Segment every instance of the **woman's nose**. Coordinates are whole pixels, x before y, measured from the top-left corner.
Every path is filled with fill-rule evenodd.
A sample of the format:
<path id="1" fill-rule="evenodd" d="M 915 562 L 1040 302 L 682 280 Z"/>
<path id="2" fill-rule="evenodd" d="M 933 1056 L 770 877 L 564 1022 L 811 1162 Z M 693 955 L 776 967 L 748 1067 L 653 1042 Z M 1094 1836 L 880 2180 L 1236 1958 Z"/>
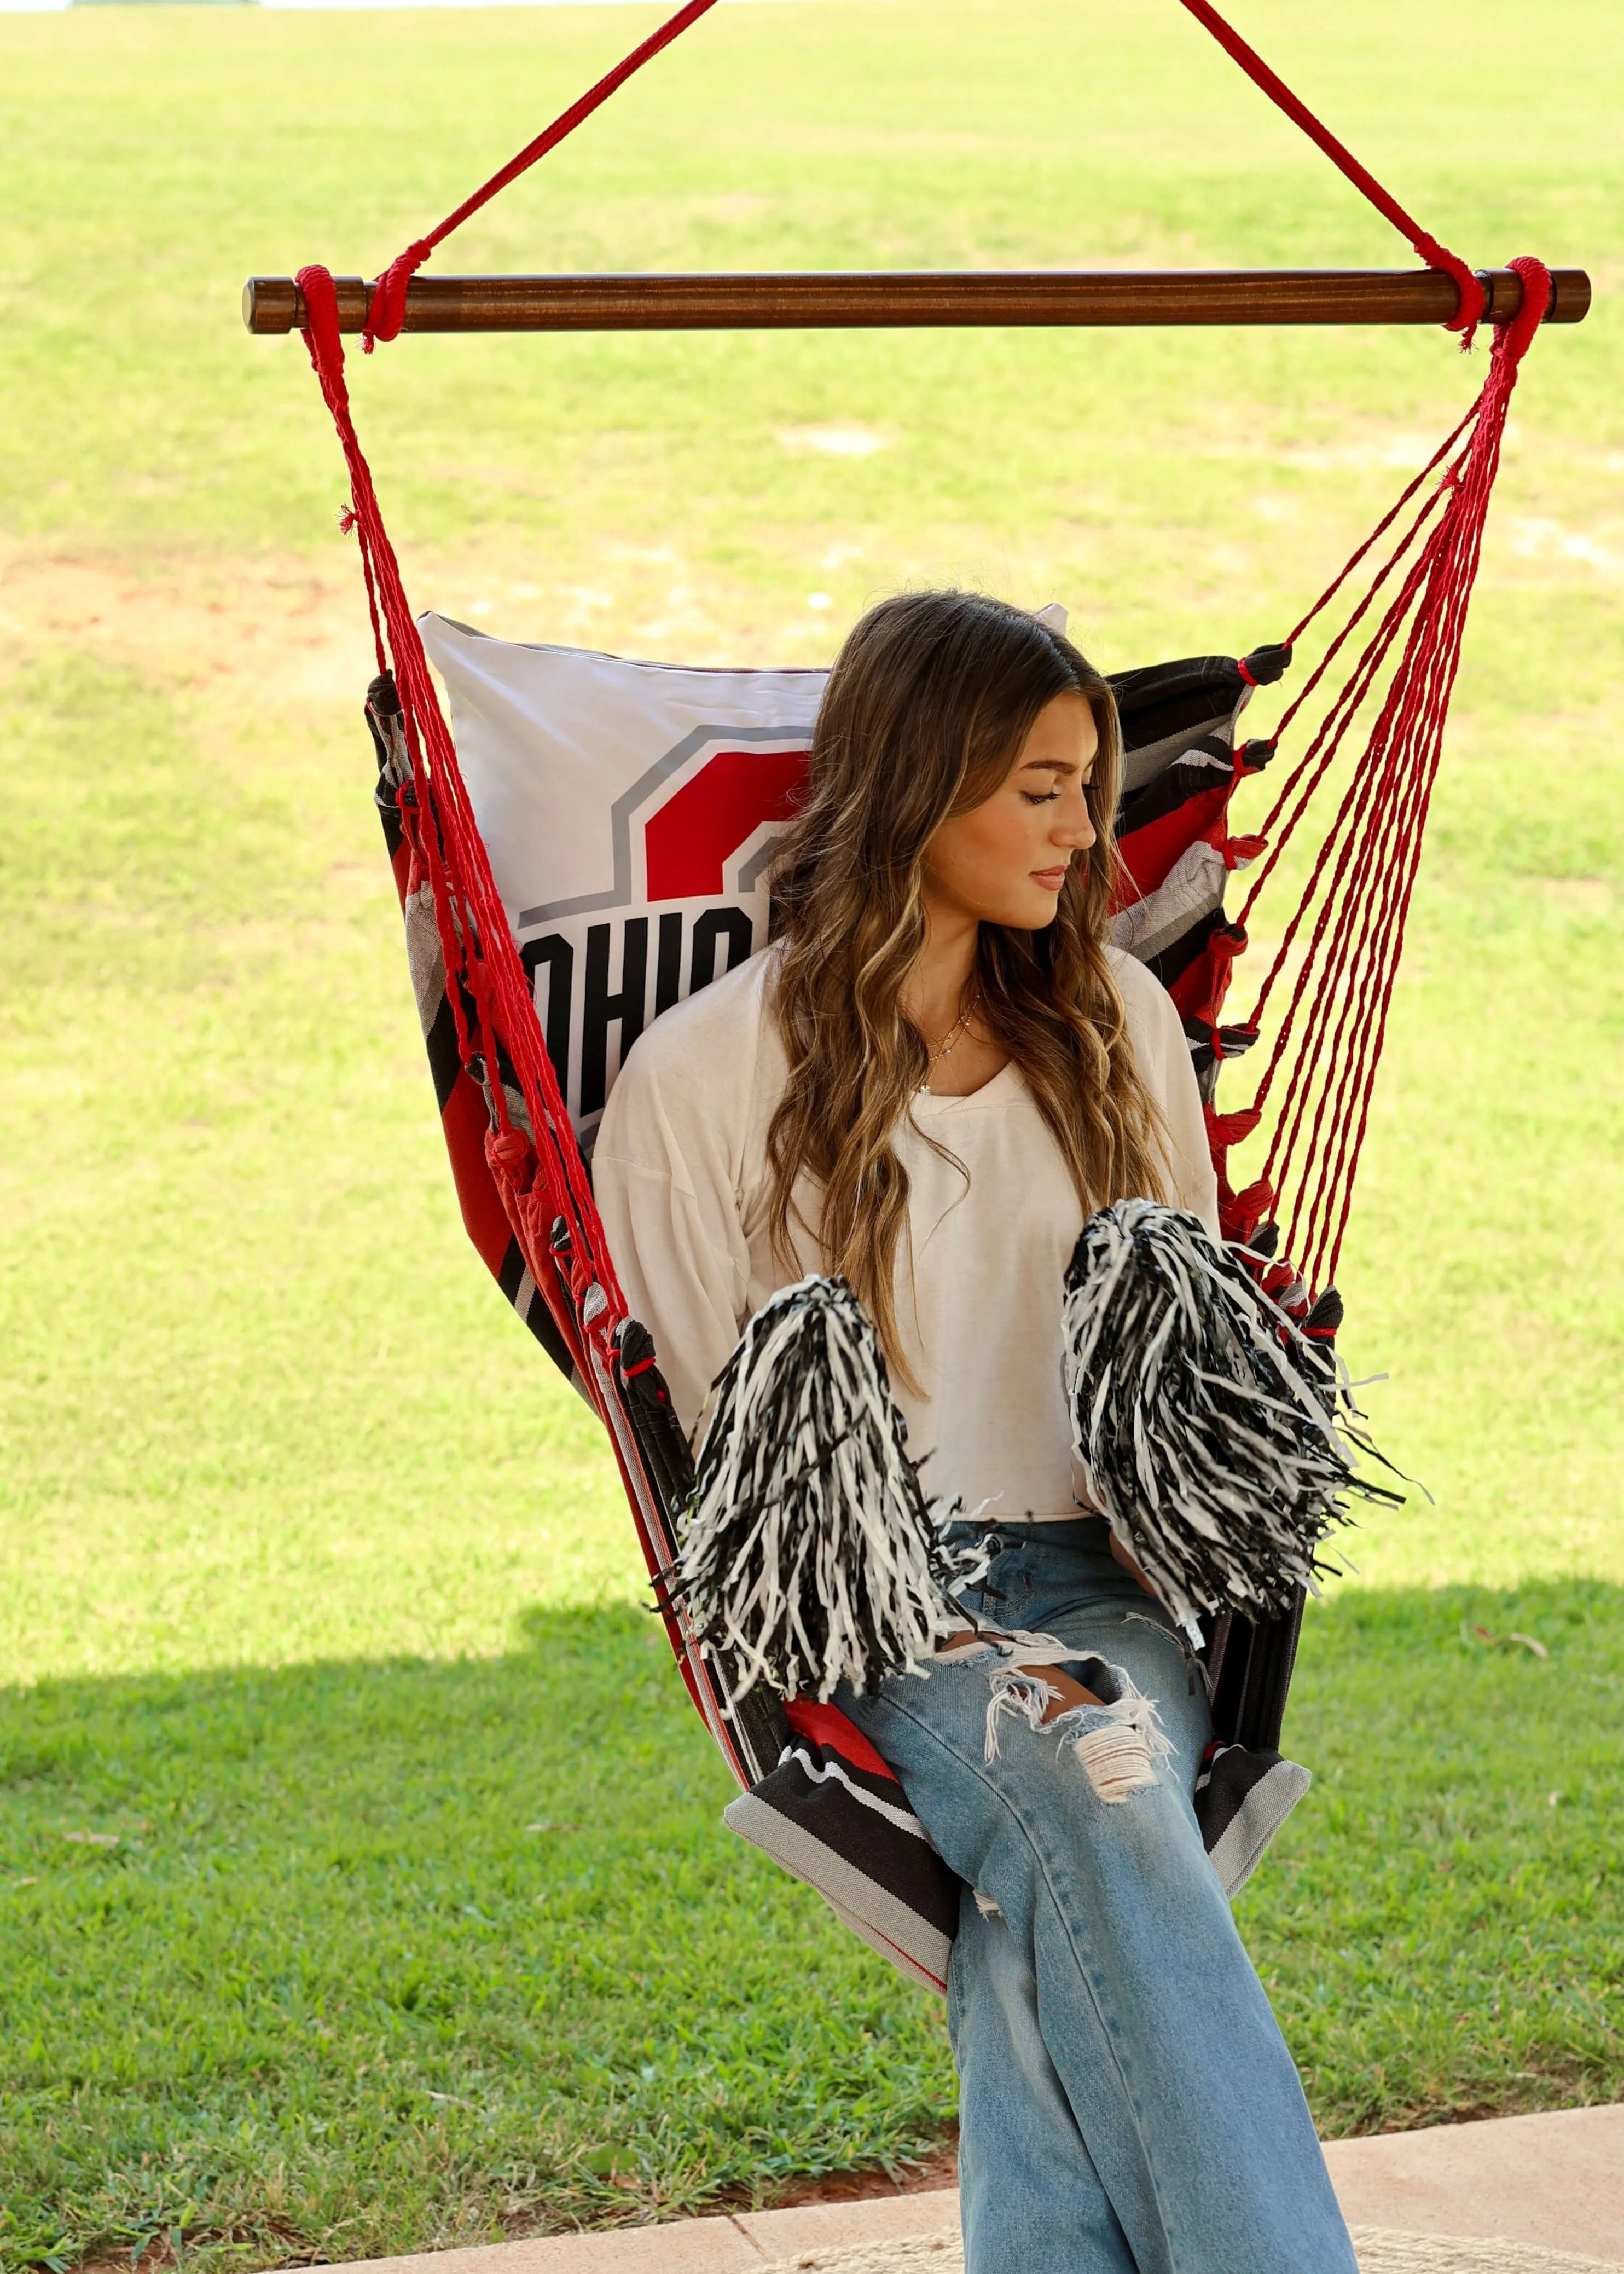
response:
<path id="1" fill-rule="evenodd" d="M 1085 797 L 1079 793 L 1074 810 L 1064 811 L 1051 834 L 1054 842 L 1069 849 L 1086 851 L 1094 845 L 1097 834 Z"/>

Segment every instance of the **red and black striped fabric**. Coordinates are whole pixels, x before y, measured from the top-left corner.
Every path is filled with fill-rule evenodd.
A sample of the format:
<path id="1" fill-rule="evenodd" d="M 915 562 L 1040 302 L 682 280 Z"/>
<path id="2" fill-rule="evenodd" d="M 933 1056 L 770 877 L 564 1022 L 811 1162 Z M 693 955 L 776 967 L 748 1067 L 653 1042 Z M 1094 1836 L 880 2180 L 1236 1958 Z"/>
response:
<path id="1" fill-rule="evenodd" d="M 560 1288 L 539 1288 L 526 1265 L 486 1160 L 485 1140 L 493 1123 L 485 1090 L 462 1060 L 429 880 L 408 817 L 416 817 L 416 799 L 398 699 L 391 679 L 380 676 L 369 688 L 365 712 L 378 764 L 376 802 L 402 913 L 409 968 L 455 1190 L 467 1234 L 500 1289 L 556 1365 L 580 1388 L 575 1348 L 562 1321 L 568 1305 Z"/>

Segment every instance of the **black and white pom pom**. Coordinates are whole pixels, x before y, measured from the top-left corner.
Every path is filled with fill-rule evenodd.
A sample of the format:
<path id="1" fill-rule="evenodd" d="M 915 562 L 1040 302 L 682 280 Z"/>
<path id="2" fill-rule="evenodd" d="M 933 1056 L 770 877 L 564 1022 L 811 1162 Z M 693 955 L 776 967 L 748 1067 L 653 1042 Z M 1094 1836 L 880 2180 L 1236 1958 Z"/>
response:
<path id="1" fill-rule="evenodd" d="M 825 1701 L 843 1678 L 862 1691 L 931 1655 L 943 1637 L 967 1624 L 945 1592 L 959 1577 L 937 1541 L 936 1522 L 922 1492 L 872 1322 L 846 1281 L 813 1276 L 777 1293 L 751 1321 L 714 1388 L 673 1577 L 702 1644 L 726 1666 L 733 1699 L 763 1680 L 787 1696 L 808 1692 Z"/>
<path id="2" fill-rule="evenodd" d="M 1065 1276 L 1064 1372 L 1076 1456 L 1086 1475 L 1088 1495 L 1169 1609 L 1199 1640 L 1199 1617 L 1229 1607 L 1255 1617 L 1286 1611 L 1299 1586 L 1313 1587 L 1320 1545 L 1336 1525 L 1346 1523 L 1350 1494 L 1394 1502 L 1398 1497 L 1359 1477 L 1336 1421 L 1352 1410 L 1336 1360 L 1263 1294 L 1242 1263 L 1214 1242 L 1196 1216 L 1130 1199 L 1095 1213 L 1085 1225 Z"/>

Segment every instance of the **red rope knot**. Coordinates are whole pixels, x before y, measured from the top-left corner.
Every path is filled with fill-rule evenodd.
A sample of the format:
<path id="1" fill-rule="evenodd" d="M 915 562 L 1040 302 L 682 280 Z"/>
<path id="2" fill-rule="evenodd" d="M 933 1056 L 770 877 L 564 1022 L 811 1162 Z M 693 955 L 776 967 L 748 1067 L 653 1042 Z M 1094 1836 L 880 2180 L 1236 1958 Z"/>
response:
<path id="1" fill-rule="evenodd" d="M 1222 1114 L 1209 1105 L 1205 1113 L 1210 1144 L 1225 1150 L 1243 1141 L 1255 1132 L 1261 1120 L 1261 1110 L 1253 1106 Z"/>
<path id="2" fill-rule="evenodd" d="M 338 320 L 335 287 L 330 271 L 318 263 L 299 268 L 295 280 L 305 307 L 304 339 L 312 362 L 323 385 L 342 389 L 344 356 Z"/>
<path id="3" fill-rule="evenodd" d="M 1276 1196 L 1267 1178 L 1259 1178 L 1236 1196 L 1237 1204 L 1250 1222 L 1246 1237 L 1250 1239 L 1259 1224 L 1270 1219 L 1276 1206 Z"/>
<path id="4" fill-rule="evenodd" d="M 434 249 L 432 239 L 418 239 L 395 259 L 372 287 L 368 321 L 363 335 L 364 351 L 371 354 L 377 341 L 391 342 L 398 336 L 402 328 L 410 281 Z"/>
<path id="5" fill-rule="evenodd" d="M 1519 363 L 1546 314 L 1551 300 L 1552 282 L 1549 268 L 1535 257 L 1522 256 L 1512 259 L 1507 266 L 1522 280 L 1522 297 L 1517 314 L 1498 330 L 1497 347 L 1503 360 L 1513 366 Z"/>
<path id="6" fill-rule="evenodd" d="M 500 1129 L 486 1131 L 485 1148 L 488 1163 L 492 1170 L 507 1176 L 521 1193 L 527 1193 L 533 1179 L 535 1157 L 529 1140 L 523 1132 L 509 1125 Z"/>
<path id="7" fill-rule="evenodd" d="M 1445 328 L 1462 334 L 1462 351 L 1470 350 L 1477 327 L 1485 316 L 1487 297 L 1482 280 L 1463 260 L 1429 233 L 1419 230 L 1413 240 L 1416 252 L 1433 268 L 1449 275 L 1456 282 L 1459 297 L 1455 315 L 1446 322 Z"/>

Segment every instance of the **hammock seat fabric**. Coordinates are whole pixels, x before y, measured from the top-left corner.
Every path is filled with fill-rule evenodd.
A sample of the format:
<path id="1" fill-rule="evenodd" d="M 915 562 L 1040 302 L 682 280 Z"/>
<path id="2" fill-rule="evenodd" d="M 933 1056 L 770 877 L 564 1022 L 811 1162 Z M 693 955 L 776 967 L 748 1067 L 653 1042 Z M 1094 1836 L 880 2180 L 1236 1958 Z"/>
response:
<path id="1" fill-rule="evenodd" d="M 563 648 L 509 644 L 440 616 L 419 620 L 425 651 L 447 686 L 461 767 L 569 1118 L 585 1157 L 624 1056 L 651 1020 L 767 943 L 771 857 L 801 784 L 824 672 L 686 670 Z M 1228 806 L 1237 785 L 1268 759 L 1269 745 L 1237 742 L 1237 723 L 1255 686 L 1279 676 L 1289 651 L 1273 647 L 1240 660 L 1207 655 L 1151 666 L 1114 679 L 1126 751 L 1117 839 L 1130 885 L 1114 921 L 1116 938 L 1160 977 L 1177 1005 L 1207 1096 L 1219 1065 L 1214 1043 L 1236 941 L 1223 915 L 1225 883 L 1252 847 L 1228 834 Z M 960 1893 L 883 1761 L 836 1707 L 756 1697 L 736 1716 L 723 1713 L 711 1667 L 684 1649 L 687 1681 L 746 1789 L 726 1812 L 731 1826 L 819 1891 L 849 1926 L 915 1980 L 942 1989 Z M 553 1359 L 590 1397 L 557 1292 L 538 1284 L 492 1169 L 495 1069 L 461 1059 L 397 697 L 384 677 L 369 690 L 367 712 L 379 765 L 378 803 L 403 910 L 408 960 L 462 1212 L 470 1238 L 504 1294 Z M 1301 1607 L 1283 1621 L 1221 1620 L 1206 1653 L 1220 1743 L 1205 1771 L 1199 1804 L 1217 1869 L 1231 1891 L 1242 1884 L 1308 1778 L 1277 1751 Z M 670 1564 L 673 1518 L 691 1474 L 646 1333 L 632 1321 L 622 1337 L 619 1384 L 643 1482 L 636 1513 L 651 1576 Z M 509 1075 L 504 1102 L 521 1127 L 526 1107 Z"/>

